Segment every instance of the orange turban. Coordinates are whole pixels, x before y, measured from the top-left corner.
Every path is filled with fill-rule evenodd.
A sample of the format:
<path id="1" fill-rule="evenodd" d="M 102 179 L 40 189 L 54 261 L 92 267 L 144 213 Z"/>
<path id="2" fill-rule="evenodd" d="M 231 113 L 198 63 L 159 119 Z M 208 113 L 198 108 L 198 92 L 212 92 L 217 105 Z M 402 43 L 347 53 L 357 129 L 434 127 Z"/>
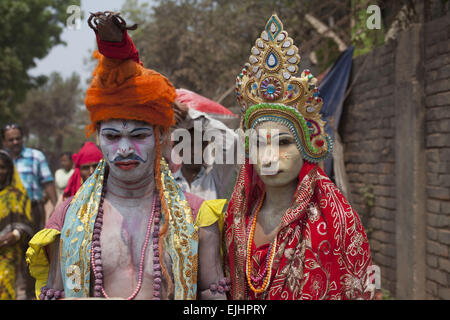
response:
<path id="1" fill-rule="evenodd" d="M 154 70 L 147 69 L 135 61 L 131 59 L 122 60 L 109 58 L 95 51 L 94 58 L 98 59 L 98 64 L 93 73 L 93 78 L 90 86 L 87 91 L 87 95 L 85 100 L 85 104 L 90 114 L 91 124 L 86 127 L 87 135 L 91 134 L 95 131 L 98 122 L 111 119 L 117 119 L 138 120 L 167 128 L 174 124 L 174 119 L 173 104 L 176 97 L 176 92 L 174 87 L 169 80 Z"/>

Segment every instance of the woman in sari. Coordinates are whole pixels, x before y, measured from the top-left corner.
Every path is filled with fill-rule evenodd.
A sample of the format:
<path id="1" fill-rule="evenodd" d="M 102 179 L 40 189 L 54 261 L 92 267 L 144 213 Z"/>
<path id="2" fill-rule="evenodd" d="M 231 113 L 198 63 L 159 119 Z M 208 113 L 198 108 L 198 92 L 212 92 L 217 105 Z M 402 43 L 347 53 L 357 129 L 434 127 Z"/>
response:
<path id="1" fill-rule="evenodd" d="M 238 101 L 242 107 L 241 129 L 246 133 L 245 143 L 246 157 L 245 162 L 241 167 L 226 215 L 224 224 L 225 270 L 232 283 L 230 298 L 254 300 L 350 299 L 373 298 L 373 288 L 370 284 L 371 257 L 367 238 L 359 218 L 341 193 L 318 165 L 331 154 L 332 143 L 324 129 L 325 124 L 319 112 L 323 103 L 319 96 L 315 79 L 307 69 L 297 78 L 299 56 L 298 49 L 288 35 L 278 17 L 274 14 L 268 21 L 264 30 L 252 49 L 250 58 L 236 82 L 236 90 Z"/>
<path id="2" fill-rule="evenodd" d="M 0 150 L 0 300 L 11 300 L 16 298 L 15 285 L 16 275 L 23 261 L 23 247 L 27 240 L 32 234 L 31 228 L 30 201 L 24 188 L 16 171 L 12 160 L 5 151 Z"/>

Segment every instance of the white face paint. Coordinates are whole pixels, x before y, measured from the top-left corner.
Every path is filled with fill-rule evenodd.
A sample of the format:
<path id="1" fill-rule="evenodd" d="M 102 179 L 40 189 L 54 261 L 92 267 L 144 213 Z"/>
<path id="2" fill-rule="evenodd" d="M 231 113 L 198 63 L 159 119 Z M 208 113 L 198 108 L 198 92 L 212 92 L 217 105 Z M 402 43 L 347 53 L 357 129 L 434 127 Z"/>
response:
<path id="1" fill-rule="evenodd" d="M 149 124 L 144 122 L 131 120 L 110 120 L 102 122 L 99 131 L 99 141 L 102 152 L 109 166 L 111 174 L 118 179 L 127 182 L 136 182 L 154 174 L 155 142 L 153 127 Z"/>
<path id="2" fill-rule="evenodd" d="M 287 185 L 297 179 L 303 164 L 303 160 L 300 151 L 298 150 L 295 138 L 287 127 L 277 122 L 271 121 L 266 121 L 256 126 L 256 132 L 258 136 L 258 140 L 266 142 L 258 145 L 257 161 L 255 167 L 257 173 L 265 184 L 272 187 L 279 187 Z M 267 173 L 269 167 L 276 168 L 275 170 L 271 170 Z"/>

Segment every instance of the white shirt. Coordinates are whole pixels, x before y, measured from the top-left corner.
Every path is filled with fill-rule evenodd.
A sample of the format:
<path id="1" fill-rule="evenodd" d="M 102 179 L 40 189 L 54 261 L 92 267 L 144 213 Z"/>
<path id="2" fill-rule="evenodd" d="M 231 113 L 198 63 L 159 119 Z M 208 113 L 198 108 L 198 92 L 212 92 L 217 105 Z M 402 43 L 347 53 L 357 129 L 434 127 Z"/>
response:
<path id="1" fill-rule="evenodd" d="M 55 171 L 55 183 L 58 197 L 63 193 L 68 183 L 68 182 L 74 171 L 73 167 L 70 171 L 66 171 L 65 169 L 61 168 Z"/>

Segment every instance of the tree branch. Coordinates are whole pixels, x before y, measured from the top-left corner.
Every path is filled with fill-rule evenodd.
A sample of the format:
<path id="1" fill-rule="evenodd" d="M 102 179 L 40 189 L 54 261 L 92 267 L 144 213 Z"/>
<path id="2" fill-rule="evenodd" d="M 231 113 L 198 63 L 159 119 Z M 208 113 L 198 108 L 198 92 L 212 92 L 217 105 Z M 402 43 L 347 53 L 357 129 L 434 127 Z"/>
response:
<path id="1" fill-rule="evenodd" d="M 216 102 L 220 104 L 231 92 L 235 89 L 235 86 L 234 85 L 232 86 L 225 91 L 216 101 Z"/>
<path id="2" fill-rule="evenodd" d="M 348 46 L 346 45 L 344 41 L 342 41 L 340 37 L 325 24 L 310 14 L 305 14 L 305 17 L 308 22 L 312 25 L 319 34 L 323 35 L 332 39 L 333 39 L 338 46 L 340 52 L 342 52 L 346 50 Z"/>

